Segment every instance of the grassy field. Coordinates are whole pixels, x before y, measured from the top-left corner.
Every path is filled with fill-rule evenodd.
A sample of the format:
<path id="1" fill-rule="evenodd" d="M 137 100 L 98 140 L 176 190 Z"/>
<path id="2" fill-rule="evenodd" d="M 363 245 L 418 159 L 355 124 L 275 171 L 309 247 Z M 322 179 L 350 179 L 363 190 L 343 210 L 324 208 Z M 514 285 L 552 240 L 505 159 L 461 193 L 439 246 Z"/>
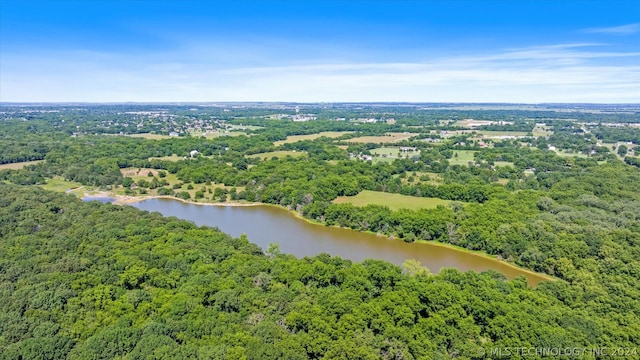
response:
<path id="1" fill-rule="evenodd" d="M 383 147 L 381 148 L 377 148 L 369 151 L 373 154 L 378 154 L 382 156 L 386 155 L 388 157 L 403 157 L 403 158 L 407 155 L 411 156 L 414 155 L 420 154 L 420 150 L 404 152 L 400 152 L 400 148 L 398 147 Z"/>
<path id="2" fill-rule="evenodd" d="M 513 162 L 501 161 L 495 161 L 494 164 L 494 166 L 499 166 L 503 167 L 508 166 L 514 167 L 514 163 Z"/>
<path id="3" fill-rule="evenodd" d="M 185 156 L 179 156 L 175 154 L 174 154 L 170 156 L 156 157 L 152 157 L 148 159 L 151 160 L 158 160 L 171 161 L 175 161 L 184 160 Z"/>
<path id="4" fill-rule="evenodd" d="M 155 134 L 147 133 L 143 133 L 141 134 L 135 134 L 125 135 L 131 137 L 148 139 L 155 140 L 167 139 L 171 137 L 167 135 Z"/>
<path id="5" fill-rule="evenodd" d="M 227 130 L 234 131 L 254 130 L 262 129 L 264 128 L 263 126 L 247 125 L 239 125 L 227 124 L 226 126 Z"/>
<path id="6" fill-rule="evenodd" d="M 348 131 L 342 132 L 338 131 L 328 131 L 322 132 L 316 134 L 302 135 L 298 135 L 288 136 L 286 140 L 275 141 L 273 145 L 279 146 L 286 143 L 292 143 L 304 140 L 313 140 L 319 138 L 323 136 L 330 138 L 336 138 L 352 132 Z"/>
<path id="7" fill-rule="evenodd" d="M 5 164 L 1 164 L 0 166 L 0 170 L 8 169 L 15 170 L 21 169 L 25 167 L 26 166 L 36 164 L 41 162 L 44 160 L 37 160 L 35 161 L 30 161 L 14 163 Z"/>
<path id="8" fill-rule="evenodd" d="M 269 159 L 275 156 L 276 157 L 284 157 L 288 156 L 297 157 L 306 156 L 306 152 L 302 151 L 287 151 L 281 150 L 283 151 L 275 151 L 250 155 L 246 157 L 252 158 Z"/>
<path id="9" fill-rule="evenodd" d="M 613 151 L 615 151 L 618 145 L 617 143 L 609 143 L 603 142 L 599 145 L 605 147 Z M 625 144 L 625 146 L 629 147 L 630 146 Z"/>
<path id="10" fill-rule="evenodd" d="M 605 147 L 606 147 L 612 151 L 612 153 L 615 153 L 618 157 L 622 159 L 623 157 L 618 156 L 617 150 L 620 145 L 622 145 L 626 146 L 628 150 L 627 155 L 634 156 L 634 152 L 636 156 L 640 154 L 640 149 L 639 145 L 633 144 L 629 144 L 625 142 L 609 143 L 604 143 L 604 142 L 599 145 Z"/>
<path id="11" fill-rule="evenodd" d="M 388 206 L 391 210 L 397 210 L 403 208 L 409 209 L 434 208 L 441 204 L 445 206 L 452 201 L 435 198 L 427 198 L 373 191 L 365 190 L 354 196 L 340 197 L 334 200 L 334 203 L 351 203 L 356 206 L 364 206 L 372 204 Z"/>
<path id="12" fill-rule="evenodd" d="M 196 131 L 189 133 L 193 137 L 200 137 L 204 136 L 206 139 L 210 139 L 225 136 L 236 136 L 247 135 L 245 132 L 241 131 L 221 131 L 209 133 L 201 132 L 194 132 Z"/>
<path id="13" fill-rule="evenodd" d="M 134 179 L 135 180 L 141 179 L 145 179 L 149 177 L 148 174 L 150 171 L 153 175 L 154 176 L 158 176 L 158 172 L 162 170 L 144 168 L 124 168 L 119 170 L 122 173 L 123 177 L 130 177 Z"/>
<path id="14" fill-rule="evenodd" d="M 214 183 L 209 185 L 203 184 L 188 184 L 183 183 L 177 178 L 176 174 L 167 173 L 166 177 L 164 178 L 169 184 L 163 187 L 170 188 L 175 192 L 185 191 L 189 193 L 191 197 L 191 201 L 207 203 L 208 202 L 217 202 L 217 200 L 211 200 L 212 192 L 217 188 L 224 188 L 229 190 L 233 187 Z M 156 177 L 161 170 L 146 168 L 125 168 L 120 170 L 124 177 L 131 177 L 136 182 L 143 179 L 149 181 L 153 179 L 147 175 L 150 171 Z M 195 199 L 195 193 L 204 188 L 205 194 L 205 198 L 201 199 Z M 157 189 L 147 189 L 147 194 L 141 196 L 153 196 L 157 195 Z M 114 192 L 119 195 L 125 195 L 125 191 L 121 186 Z M 173 185 L 182 183 L 181 188 L 173 189 Z M 236 187 L 241 192 L 245 187 Z M 189 190 L 189 185 L 193 188 Z"/>
<path id="15" fill-rule="evenodd" d="M 474 162 L 474 155 L 476 151 L 464 150 L 456 150 L 454 151 L 454 155 L 450 160 L 449 158 L 449 163 L 452 165 L 468 165 L 468 162 Z"/>
<path id="16" fill-rule="evenodd" d="M 442 184 L 443 180 L 442 175 L 437 173 L 427 172 L 417 172 L 417 177 L 415 178 L 419 179 L 421 175 L 425 175 L 429 176 L 430 180 L 425 183 L 436 185 Z M 408 175 L 413 174 L 408 172 L 407 172 Z M 424 182 L 420 180 L 419 180 L 417 181 Z"/>
<path id="17" fill-rule="evenodd" d="M 46 184 L 40 186 L 43 188 L 50 191 L 64 192 L 70 189 L 77 189 L 82 187 L 82 184 L 75 182 L 67 181 L 61 178 L 56 177 L 52 179 L 47 179 Z"/>
<path id="18" fill-rule="evenodd" d="M 549 136 L 553 134 L 553 131 L 551 127 L 545 126 L 535 126 L 532 132 L 533 136 L 537 137 L 544 136 Z"/>
<path id="19" fill-rule="evenodd" d="M 565 157 L 572 157 L 587 158 L 588 156 L 588 155 L 580 153 L 570 153 L 560 150 L 556 151 L 556 153 L 558 156 Z"/>
<path id="20" fill-rule="evenodd" d="M 203 203 L 219 202 L 217 199 L 212 199 L 212 193 L 217 188 L 223 188 L 230 190 L 233 186 L 226 186 L 222 184 L 183 184 L 179 189 L 172 189 L 174 184 L 182 183 L 175 174 L 168 173 L 164 179 L 170 184 L 164 187 L 169 188 L 176 192 L 185 191 L 189 193 L 192 201 Z M 46 184 L 40 186 L 47 190 L 59 192 L 66 192 L 80 197 L 95 194 L 105 194 L 105 190 L 80 184 L 76 182 L 67 181 L 61 178 L 57 177 L 52 179 L 48 179 Z M 123 176 L 131 177 L 136 182 L 142 179 L 149 181 L 153 179 L 147 175 L 150 172 L 156 176 L 162 170 L 145 168 L 140 169 L 136 168 L 126 168 L 121 170 Z M 116 188 L 106 191 L 106 194 L 119 195 L 127 195 L 124 188 L 121 185 Z M 147 194 L 141 195 L 136 191 L 135 195 L 145 197 L 158 195 L 157 189 L 147 189 Z M 199 199 L 195 199 L 195 193 L 200 190 L 205 190 L 205 198 Z M 245 187 L 235 187 L 239 191 L 243 191 Z M 193 189 L 188 189 L 190 185 Z"/>
<path id="21" fill-rule="evenodd" d="M 388 133 L 382 136 L 364 136 L 351 139 L 345 141 L 353 143 L 392 143 L 397 142 L 408 139 L 417 134 L 407 133 Z"/>
<path id="22" fill-rule="evenodd" d="M 145 168 L 125 168 L 120 170 L 124 178 L 125 177 L 130 177 L 136 182 L 143 179 L 149 181 L 150 181 L 154 178 L 147 176 L 150 171 L 154 176 L 158 177 L 158 171 L 165 171 L 166 175 L 164 179 L 169 183 L 168 187 L 172 187 L 173 185 L 182 182 L 178 179 L 176 174 L 172 174 L 164 170 Z"/>
<path id="23" fill-rule="evenodd" d="M 528 132 L 516 131 L 477 131 L 477 133 L 486 137 L 487 138 L 499 138 L 507 136 L 526 136 Z"/>
<path id="24" fill-rule="evenodd" d="M 481 120 L 465 119 L 466 120 L 461 120 L 455 121 L 453 125 L 461 127 L 469 128 L 473 128 L 478 126 L 489 125 L 496 123 L 496 121 Z"/>
<path id="25" fill-rule="evenodd" d="M 374 163 L 381 162 L 390 162 L 396 159 L 400 158 L 404 158 L 407 156 L 411 157 L 415 155 L 419 155 L 421 151 L 417 150 L 416 151 L 400 152 L 400 147 L 384 147 L 375 149 L 369 151 L 374 155 L 373 160 Z M 377 154 L 378 156 L 374 156 Z"/>
<path id="26" fill-rule="evenodd" d="M 441 174 L 434 173 L 430 172 L 420 172 L 406 171 L 404 178 L 401 179 L 402 183 L 406 184 L 411 182 L 408 181 L 410 177 L 414 177 L 413 182 L 414 184 L 423 183 L 427 184 L 436 185 L 442 184 L 443 180 Z M 425 175 L 429 177 L 429 180 L 421 180 L 421 177 L 425 176 Z M 398 174 L 396 174 L 391 177 L 395 178 L 401 176 Z"/>
<path id="27" fill-rule="evenodd" d="M 376 148 L 369 151 L 373 154 L 377 154 L 381 156 L 390 157 L 397 157 L 399 152 L 399 148 L 389 147 L 383 147 L 381 148 Z"/>
<path id="28" fill-rule="evenodd" d="M 473 130 L 458 130 L 454 131 L 447 131 L 439 133 L 441 137 L 446 138 L 450 138 L 450 137 L 462 135 L 467 134 L 477 133 L 479 131 Z"/>
<path id="29" fill-rule="evenodd" d="M 380 156 L 382 157 L 373 157 L 372 159 L 372 163 L 376 164 L 377 163 L 390 163 L 397 159 L 396 157 L 384 157 Z"/>

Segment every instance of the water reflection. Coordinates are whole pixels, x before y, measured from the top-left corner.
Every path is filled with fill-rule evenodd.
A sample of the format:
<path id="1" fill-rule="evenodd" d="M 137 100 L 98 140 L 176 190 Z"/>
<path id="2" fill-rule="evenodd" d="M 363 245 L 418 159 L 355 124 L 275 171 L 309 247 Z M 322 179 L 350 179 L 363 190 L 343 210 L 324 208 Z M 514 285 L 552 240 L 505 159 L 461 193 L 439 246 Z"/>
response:
<path id="1" fill-rule="evenodd" d="M 502 262 L 474 254 L 434 244 L 406 243 L 400 240 L 393 240 L 347 229 L 342 229 L 309 223 L 293 216 L 286 210 L 270 206 L 235 207 L 229 206 L 211 206 L 190 204 L 170 199 L 149 199 L 131 205 L 143 210 L 159 212 L 166 216 L 173 216 L 192 221 L 198 225 L 214 226 L 235 237 L 246 234 L 249 240 L 266 250 L 270 243 L 278 243 L 282 252 L 292 254 L 298 257 L 313 256 L 322 253 L 326 253 L 355 261 L 361 261 L 368 258 L 381 259 L 400 265 L 407 259 L 416 259 L 436 274 L 441 268 L 450 267 L 464 271 L 471 270 L 478 271 L 495 270 L 510 278 L 524 275 L 532 286 L 545 279 L 541 276 L 512 267 Z"/>

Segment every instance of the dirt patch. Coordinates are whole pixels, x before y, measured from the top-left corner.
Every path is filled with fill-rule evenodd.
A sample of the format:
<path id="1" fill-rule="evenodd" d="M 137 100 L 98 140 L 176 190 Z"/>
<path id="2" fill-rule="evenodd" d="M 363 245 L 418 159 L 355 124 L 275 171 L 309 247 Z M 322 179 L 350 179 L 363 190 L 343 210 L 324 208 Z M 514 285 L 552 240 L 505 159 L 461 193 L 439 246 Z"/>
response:
<path id="1" fill-rule="evenodd" d="M 2 164 L 0 166 L 0 170 L 6 169 L 10 169 L 15 170 L 24 168 L 25 166 L 32 165 L 42 162 L 44 160 L 38 160 L 34 161 L 31 161 L 14 163 Z"/>
<path id="2" fill-rule="evenodd" d="M 158 176 L 158 170 L 143 168 L 139 169 L 137 168 L 131 169 L 133 168 L 128 168 L 126 169 L 122 169 L 120 170 L 123 176 L 126 177 L 133 177 L 148 176 L 148 173 L 151 172 L 153 176 Z"/>

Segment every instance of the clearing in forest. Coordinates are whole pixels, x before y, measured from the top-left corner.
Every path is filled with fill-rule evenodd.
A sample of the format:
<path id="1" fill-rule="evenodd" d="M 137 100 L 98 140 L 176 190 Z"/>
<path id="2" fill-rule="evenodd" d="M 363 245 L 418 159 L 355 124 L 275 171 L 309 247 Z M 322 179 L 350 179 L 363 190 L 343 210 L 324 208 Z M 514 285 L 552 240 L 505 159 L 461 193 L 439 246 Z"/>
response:
<path id="1" fill-rule="evenodd" d="M 330 138 L 337 138 L 346 134 L 353 133 L 350 131 L 325 131 L 320 133 L 304 135 L 296 135 L 288 136 L 285 140 L 275 141 L 274 144 L 275 146 L 279 146 L 286 143 L 292 143 L 305 140 L 313 140 L 324 136 Z"/>
<path id="2" fill-rule="evenodd" d="M 149 177 L 158 176 L 158 172 L 163 170 L 152 169 L 148 168 L 124 168 L 119 170 L 122 173 L 123 177 L 129 177 L 133 178 L 138 177 L 144 178 Z M 152 176 L 147 175 L 151 172 Z"/>
<path id="3" fill-rule="evenodd" d="M 408 139 L 412 137 L 418 135 L 413 133 L 386 133 L 385 135 L 379 136 L 365 136 L 349 139 L 345 141 L 355 143 L 392 143 L 397 142 Z"/>
<path id="4" fill-rule="evenodd" d="M 25 166 L 32 165 L 42 162 L 44 160 L 37 160 L 33 161 L 29 161 L 21 162 L 14 163 L 0 164 L 0 170 L 8 169 L 15 170 L 21 169 L 25 167 Z"/>
<path id="5" fill-rule="evenodd" d="M 420 150 L 412 147 L 383 147 L 370 150 L 370 151 L 373 156 L 373 163 L 382 162 L 390 162 L 396 159 L 404 158 L 408 157 L 410 158 L 417 155 L 420 156 Z"/>
<path id="6" fill-rule="evenodd" d="M 129 134 L 124 136 L 139 138 L 142 138 L 150 140 L 157 140 L 168 139 L 171 137 L 167 135 L 156 134 L 146 133 L 138 133 L 134 134 Z"/>
<path id="7" fill-rule="evenodd" d="M 455 150 L 453 155 L 451 159 L 447 159 L 451 165 L 468 165 L 469 162 L 474 162 L 474 154 L 478 151 L 462 150 Z"/>
<path id="8" fill-rule="evenodd" d="M 240 136 L 242 135 L 247 136 L 247 133 L 242 131 L 224 131 L 208 132 L 198 131 L 194 131 L 189 134 L 193 137 L 205 137 L 206 139 L 210 139 L 219 137 L 228 136 Z"/>
<path id="9" fill-rule="evenodd" d="M 585 154 L 581 153 L 568 152 L 564 150 L 556 150 L 556 154 L 561 157 L 569 157 L 584 158 L 588 158 L 589 156 Z"/>
<path id="10" fill-rule="evenodd" d="M 529 133 L 522 131 L 495 131 L 481 130 L 475 131 L 485 138 L 492 139 L 505 139 L 521 137 L 525 136 Z"/>
<path id="11" fill-rule="evenodd" d="M 47 190 L 52 191 L 61 192 L 65 192 L 71 189 L 76 189 L 82 187 L 83 185 L 77 182 L 69 181 L 65 180 L 60 177 L 54 177 L 46 180 L 46 184 L 41 185 L 41 187 Z"/>
<path id="12" fill-rule="evenodd" d="M 413 210 L 427 208 L 435 208 L 439 205 L 445 206 L 451 202 L 450 200 L 445 200 L 437 198 L 417 197 L 376 191 L 365 190 L 354 196 L 345 196 L 336 198 L 333 202 L 336 203 L 351 203 L 356 206 L 365 206 L 371 204 L 387 206 L 392 210 L 396 210 L 404 208 Z"/>
<path id="13" fill-rule="evenodd" d="M 288 156 L 297 157 L 305 156 L 307 152 L 303 151 L 286 151 L 282 150 L 284 151 L 275 151 L 250 155 L 247 155 L 248 158 L 259 158 L 263 160 L 266 159 L 270 159 L 273 157 L 278 157 L 280 158 Z"/>
<path id="14" fill-rule="evenodd" d="M 173 161 L 177 161 L 184 160 L 188 158 L 188 156 L 179 156 L 176 154 L 174 154 L 170 156 L 155 157 L 151 157 L 147 160 L 154 160 Z"/>

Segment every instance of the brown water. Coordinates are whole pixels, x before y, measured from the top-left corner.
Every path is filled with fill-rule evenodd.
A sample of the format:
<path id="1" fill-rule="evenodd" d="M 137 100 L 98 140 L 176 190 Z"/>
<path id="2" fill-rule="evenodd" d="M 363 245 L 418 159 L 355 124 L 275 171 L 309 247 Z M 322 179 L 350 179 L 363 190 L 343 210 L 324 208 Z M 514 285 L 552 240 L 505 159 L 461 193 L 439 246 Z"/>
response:
<path id="1" fill-rule="evenodd" d="M 442 268 L 454 268 L 464 271 L 470 270 L 479 271 L 494 270 L 503 274 L 508 278 L 525 276 L 530 286 L 534 286 L 545 279 L 543 276 L 510 266 L 497 260 L 447 247 L 426 243 L 407 243 L 401 240 L 389 240 L 383 237 L 351 230 L 331 227 L 310 223 L 295 217 L 287 210 L 269 206 L 234 207 L 230 206 L 213 206 L 190 204 L 170 199 L 148 199 L 131 205 L 143 210 L 159 212 L 166 216 L 172 216 L 191 221 L 197 224 L 215 227 L 235 237 L 246 234 L 249 240 L 266 250 L 270 243 L 279 243 L 281 252 L 292 254 L 298 257 L 310 256 L 325 253 L 354 261 L 361 261 L 368 258 L 385 260 L 400 265 L 407 259 L 416 259 L 436 274 Z"/>

